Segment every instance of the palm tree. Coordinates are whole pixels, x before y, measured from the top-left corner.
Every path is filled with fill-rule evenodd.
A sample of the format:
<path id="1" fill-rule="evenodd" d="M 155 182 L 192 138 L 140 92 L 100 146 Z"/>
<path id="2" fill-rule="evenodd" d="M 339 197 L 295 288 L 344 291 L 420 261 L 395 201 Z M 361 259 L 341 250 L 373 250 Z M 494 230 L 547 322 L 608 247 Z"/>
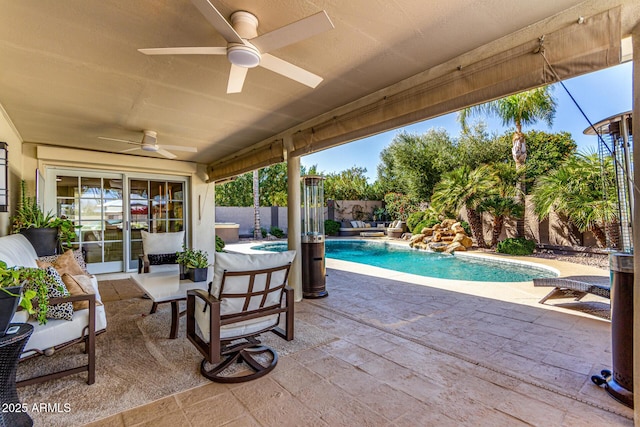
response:
<path id="1" fill-rule="evenodd" d="M 615 193 L 616 189 L 615 175 L 612 160 L 608 156 L 602 164 L 596 153 L 576 154 L 560 167 L 548 175 L 539 178 L 533 190 L 533 199 L 536 214 L 542 219 L 546 218 L 551 210 L 563 214 L 582 232 L 591 231 L 594 235 L 600 247 L 607 247 L 607 232 L 614 246 L 619 241 L 618 220 L 618 210 Z"/>
<path id="2" fill-rule="evenodd" d="M 483 232 L 482 217 L 482 201 L 491 193 L 491 189 L 495 184 L 494 177 L 487 166 L 481 166 L 473 170 L 466 166 L 462 166 L 443 175 L 441 181 L 435 186 L 431 201 L 434 208 L 444 212 L 459 212 L 462 207 L 466 208 L 470 225 L 479 247 L 486 248 Z"/>
<path id="3" fill-rule="evenodd" d="M 504 226 L 504 222 L 506 218 L 521 218 L 523 215 L 523 205 L 514 199 L 515 190 L 514 186 L 518 179 L 520 174 L 516 173 L 514 169 L 505 163 L 491 164 L 490 169 L 495 179 L 495 184 L 491 190 L 491 194 L 486 197 L 481 203 L 482 210 L 491 214 L 493 218 L 492 231 L 492 237 L 490 247 L 495 247 Z"/>
<path id="4" fill-rule="evenodd" d="M 258 239 L 262 238 L 261 228 L 260 221 L 260 214 L 259 191 L 259 170 L 253 170 L 253 194 L 254 216 L 254 239 Z"/>
<path id="5" fill-rule="evenodd" d="M 527 155 L 525 135 L 522 131 L 522 126 L 533 124 L 541 120 L 545 121 L 548 125 L 552 125 L 556 110 L 556 103 L 550 92 L 551 86 L 544 86 L 483 104 L 478 105 L 461 110 L 458 115 L 458 119 L 464 131 L 468 130 L 467 121 L 469 117 L 475 114 L 491 115 L 500 118 L 505 126 L 515 125 L 516 129 L 512 138 L 512 155 L 516 166 L 516 170 L 520 172 L 525 165 Z M 516 196 L 524 207 L 525 199 L 524 176 L 521 176 L 517 184 L 517 192 Z M 517 232 L 520 237 L 524 237 L 524 220 L 518 220 Z"/>

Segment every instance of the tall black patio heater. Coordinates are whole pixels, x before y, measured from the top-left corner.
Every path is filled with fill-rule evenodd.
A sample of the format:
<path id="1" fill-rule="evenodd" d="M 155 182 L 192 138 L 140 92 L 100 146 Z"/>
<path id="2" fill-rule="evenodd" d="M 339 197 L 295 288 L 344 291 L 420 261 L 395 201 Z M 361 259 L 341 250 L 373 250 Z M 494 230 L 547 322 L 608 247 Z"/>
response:
<path id="1" fill-rule="evenodd" d="M 301 242 L 302 258 L 302 289 L 304 298 L 318 298 L 327 297 L 325 271 L 324 212 L 323 176 L 313 175 L 303 176 L 303 209 Z"/>

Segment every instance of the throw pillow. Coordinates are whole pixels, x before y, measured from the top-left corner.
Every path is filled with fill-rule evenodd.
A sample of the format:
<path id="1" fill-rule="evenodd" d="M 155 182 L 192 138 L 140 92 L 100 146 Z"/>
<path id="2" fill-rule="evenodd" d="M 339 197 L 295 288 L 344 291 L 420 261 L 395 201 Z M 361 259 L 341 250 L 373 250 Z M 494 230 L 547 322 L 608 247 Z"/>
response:
<path id="1" fill-rule="evenodd" d="M 75 258 L 72 250 L 67 250 L 64 254 L 58 256 L 54 262 L 49 262 L 41 261 L 40 259 L 36 260 L 37 263 L 40 268 L 54 267 L 60 275 L 67 273 L 73 275 L 81 275 L 86 274 L 85 272 L 78 263 Z"/>
<path id="2" fill-rule="evenodd" d="M 69 296 L 70 294 L 56 269 L 51 266 L 44 269 L 46 273 L 47 294 L 49 298 Z M 48 306 L 46 318 L 51 319 L 62 319 L 71 321 L 73 316 L 73 306 L 71 302 L 67 302 Z M 31 289 L 35 290 L 35 285 L 32 283 L 27 283 L 24 289 Z M 34 315 L 36 317 L 40 307 L 33 307 L 37 311 Z"/>
<path id="3" fill-rule="evenodd" d="M 83 272 L 83 274 L 90 275 L 87 269 L 86 261 L 85 261 L 83 253 L 81 249 L 75 249 L 71 252 L 73 252 L 73 257 Z M 38 257 L 38 261 L 54 264 L 61 255 L 52 255 L 48 256 Z M 66 252 L 70 251 L 70 249 L 67 251 Z"/>
<path id="4" fill-rule="evenodd" d="M 157 233 L 150 233 L 143 230 L 141 234 L 144 254 L 148 255 L 151 254 L 162 254 L 175 253 L 181 251 L 184 241 L 184 231 L 179 232 Z"/>
<path id="5" fill-rule="evenodd" d="M 62 275 L 62 280 L 66 286 L 71 296 L 81 295 L 96 294 L 92 284 L 92 280 L 90 277 L 83 275 L 78 275 L 74 276 L 66 273 Z M 73 301 L 73 307 L 74 311 L 85 309 L 89 309 L 89 301 Z M 103 305 L 101 301 L 96 297 L 96 306 Z"/>

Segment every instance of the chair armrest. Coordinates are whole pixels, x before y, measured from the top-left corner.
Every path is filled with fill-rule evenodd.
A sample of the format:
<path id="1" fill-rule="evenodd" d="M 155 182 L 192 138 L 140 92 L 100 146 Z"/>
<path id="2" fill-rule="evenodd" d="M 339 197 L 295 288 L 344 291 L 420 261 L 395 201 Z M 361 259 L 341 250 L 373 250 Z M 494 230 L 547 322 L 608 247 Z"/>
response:
<path id="1" fill-rule="evenodd" d="M 209 294 L 207 291 L 200 289 L 195 289 L 187 291 L 187 298 L 193 298 L 197 297 L 201 299 L 208 305 L 219 304 L 220 300 L 214 296 Z"/>

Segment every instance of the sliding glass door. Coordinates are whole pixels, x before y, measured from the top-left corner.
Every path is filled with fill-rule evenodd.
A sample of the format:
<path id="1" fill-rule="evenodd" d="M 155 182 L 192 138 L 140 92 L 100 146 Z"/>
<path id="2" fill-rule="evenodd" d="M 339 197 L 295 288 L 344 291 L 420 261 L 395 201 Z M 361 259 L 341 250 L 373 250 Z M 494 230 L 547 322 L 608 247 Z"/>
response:
<path id="1" fill-rule="evenodd" d="M 93 273 L 103 273 L 137 270 L 138 257 L 142 252 L 141 230 L 157 233 L 187 230 L 185 222 L 187 207 L 185 201 L 187 186 L 187 178 L 166 177 L 147 175 L 143 176 L 85 170 L 51 169 L 47 175 L 47 182 L 55 182 L 55 192 L 56 214 L 71 219 L 79 227 L 73 244 L 74 248 L 82 248 L 85 254 L 89 271 Z"/>

